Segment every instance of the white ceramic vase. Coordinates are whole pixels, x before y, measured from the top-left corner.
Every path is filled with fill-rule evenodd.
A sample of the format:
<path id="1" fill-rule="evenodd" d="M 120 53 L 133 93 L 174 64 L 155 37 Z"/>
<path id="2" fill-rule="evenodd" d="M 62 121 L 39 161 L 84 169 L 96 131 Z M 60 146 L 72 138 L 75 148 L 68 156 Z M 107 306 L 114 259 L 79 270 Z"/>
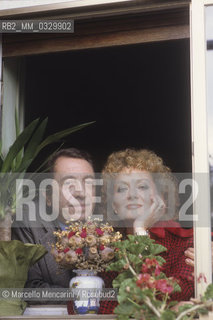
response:
<path id="1" fill-rule="evenodd" d="M 104 282 L 102 278 L 98 277 L 94 271 L 88 270 L 72 270 L 77 274 L 76 277 L 72 278 L 70 282 L 70 286 L 71 290 L 74 290 L 75 294 L 75 298 L 73 302 L 74 311 L 78 314 L 93 314 L 98 313 L 100 306 L 100 293 L 104 286 Z"/>

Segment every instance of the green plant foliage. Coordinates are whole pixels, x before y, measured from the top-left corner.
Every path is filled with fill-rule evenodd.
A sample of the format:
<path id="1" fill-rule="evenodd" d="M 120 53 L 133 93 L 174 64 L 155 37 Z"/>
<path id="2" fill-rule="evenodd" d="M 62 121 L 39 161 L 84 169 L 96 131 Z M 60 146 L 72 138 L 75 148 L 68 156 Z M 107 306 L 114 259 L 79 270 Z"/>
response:
<path id="1" fill-rule="evenodd" d="M 2 141 L 0 141 L 0 219 L 3 219 L 8 208 L 13 213 L 15 213 L 16 197 L 16 179 L 22 179 L 27 170 L 42 149 L 51 144 L 59 141 L 72 133 L 84 128 L 93 123 L 94 122 L 90 122 L 73 127 L 53 134 L 44 139 L 43 139 L 48 120 L 47 118 L 42 121 L 36 119 L 33 121 L 20 133 L 17 111 L 15 115 L 16 132 L 17 136 L 16 139 L 5 156 L 2 155 L 1 151 Z M 40 164 L 39 169 L 43 167 L 47 160 Z"/>
<path id="2" fill-rule="evenodd" d="M 206 301 L 210 299 L 213 299 L 213 284 L 210 284 L 207 288 L 203 298 L 205 299 L 203 300 L 207 300 Z"/>
<path id="3" fill-rule="evenodd" d="M 176 318 L 175 315 L 175 313 L 170 310 L 167 310 L 163 312 L 161 316 L 161 319 L 164 320 L 172 320 Z"/>
<path id="4" fill-rule="evenodd" d="M 29 268 L 34 264 L 48 252 L 45 247 L 41 245 L 37 244 L 25 244 L 20 241 L 16 240 L 11 241 L 0 241 L 0 288 L 19 288 L 20 292 L 22 287 L 23 289 L 27 279 L 27 277 Z M 10 299 L 0 299 L 0 316 L 15 316 L 22 315 L 26 307 L 27 303 L 17 296 L 16 298 Z"/>
<path id="5" fill-rule="evenodd" d="M 201 300 L 197 302 L 197 305 L 191 304 L 184 304 L 177 309 L 178 302 L 174 301 L 170 302 L 170 294 L 176 292 L 180 292 L 181 288 L 173 278 L 167 278 L 165 274 L 161 271 L 161 267 L 165 261 L 159 254 L 165 251 L 166 248 L 158 244 L 147 236 L 140 236 L 128 235 L 128 239 L 114 243 L 114 245 L 117 249 L 116 256 L 116 260 L 107 267 L 107 270 L 120 272 L 113 282 L 113 287 L 119 289 L 118 294 L 118 305 L 114 311 L 118 319 L 127 320 L 132 318 L 137 319 L 155 320 L 159 319 L 168 320 L 182 320 L 191 319 L 197 314 L 203 314 L 208 313 L 208 307 L 213 304 L 213 285 L 209 285 L 204 295 Z"/>

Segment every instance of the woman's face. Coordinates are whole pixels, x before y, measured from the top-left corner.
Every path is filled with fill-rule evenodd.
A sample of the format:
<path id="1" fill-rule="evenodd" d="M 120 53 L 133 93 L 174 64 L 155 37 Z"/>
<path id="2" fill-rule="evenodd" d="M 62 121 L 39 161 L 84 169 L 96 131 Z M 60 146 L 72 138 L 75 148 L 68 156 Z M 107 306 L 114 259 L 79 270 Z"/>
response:
<path id="1" fill-rule="evenodd" d="M 113 208 L 116 214 L 120 216 L 121 220 L 135 220 L 140 217 L 145 221 L 150 214 L 150 208 L 153 202 L 153 199 L 156 194 L 156 189 L 152 178 L 149 172 L 135 169 L 126 169 L 119 173 L 115 179 L 113 199 Z"/>

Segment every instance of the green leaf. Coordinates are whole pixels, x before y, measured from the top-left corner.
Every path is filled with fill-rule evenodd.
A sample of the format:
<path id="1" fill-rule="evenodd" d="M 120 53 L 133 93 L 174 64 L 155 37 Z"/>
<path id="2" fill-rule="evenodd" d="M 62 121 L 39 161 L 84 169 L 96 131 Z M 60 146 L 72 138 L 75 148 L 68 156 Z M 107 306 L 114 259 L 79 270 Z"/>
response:
<path id="1" fill-rule="evenodd" d="M 120 249 L 124 249 L 128 248 L 129 244 L 129 241 L 128 240 L 124 240 L 122 241 L 118 241 L 113 243 L 113 246 Z"/>
<path id="2" fill-rule="evenodd" d="M 127 237 L 128 237 L 129 241 L 134 242 L 135 242 L 136 236 L 134 235 L 129 234 Z"/>
<path id="3" fill-rule="evenodd" d="M 32 161 L 35 157 L 37 153 L 37 150 L 44 134 L 46 127 L 48 119 L 49 118 L 45 118 L 38 127 L 37 127 L 28 143 L 27 147 L 24 153 L 24 155 L 20 164 L 16 169 L 17 172 L 21 172 L 21 170 L 26 170 L 29 166 L 29 160 L 32 159 Z"/>
<path id="4" fill-rule="evenodd" d="M 18 109 L 16 106 L 15 111 L 15 124 L 16 134 L 16 138 L 20 135 L 20 131 L 19 120 L 18 113 Z"/>
<path id="5" fill-rule="evenodd" d="M 132 253 L 139 254 L 139 253 L 146 256 L 150 255 L 150 254 L 154 256 L 168 250 L 165 247 L 159 244 L 154 243 L 154 240 L 151 239 L 147 236 L 142 236 L 128 235 L 129 242 L 128 247 L 127 245 L 129 251 Z"/>
<path id="6" fill-rule="evenodd" d="M 168 251 L 166 250 L 168 249 L 163 246 L 159 244 L 152 244 L 151 247 L 151 251 L 153 255 L 157 255 L 163 252 Z"/>
<path id="7" fill-rule="evenodd" d="M 128 238 L 130 242 L 139 243 L 143 243 L 147 245 L 151 245 L 154 241 L 153 239 L 149 238 L 149 236 L 133 235 L 128 235 Z"/>
<path id="8" fill-rule="evenodd" d="M 23 147 L 17 155 L 15 159 L 15 168 L 18 168 L 20 165 L 22 161 L 24 150 L 24 149 Z M 14 169 L 13 171 L 15 171 Z"/>
<path id="9" fill-rule="evenodd" d="M 123 272 L 118 275 L 113 281 L 112 284 L 113 284 L 113 288 L 119 288 L 122 282 L 127 279 L 132 277 L 132 273 L 128 270 L 128 271 Z"/>
<path id="10" fill-rule="evenodd" d="M 128 250 L 132 253 L 137 255 L 141 254 L 144 250 L 146 246 L 146 244 L 142 243 L 138 244 L 132 243 L 128 246 Z"/>
<path id="11" fill-rule="evenodd" d="M 207 308 L 203 307 L 204 308 L 200 308 L 196 310 L 196 312 L 202 315 L 207 315 L 209 310 Z"/>
<path id="12" fill-rule="evenodd" d="M 174 288 L 173 292 L 181 292 L 181 288 L 177 282 L 174 282 L 173 284 L 173 288 Z"/>
<path id="13" fill-rule="evenodd" d="M 131 278 L 127 278 L 129 279 L 126 279 L 121 283 L 118 295 L 118 302 L 121 303 L 128 300 L 126 299 L 132 297 L 132 293 L 135 289 L 139 288 L 135 286 L 135 279 Z M 127 290 L 128 287 L 128 292 Z"/>
<path id="14" fill-rule="evenodd" d="M 168 303 L 168 308 L 171 308 L 178 304 L 178 301 L 172 301 Z"/>
<path id="15" fill-rule="evenodd" d="M 38 123 L 39 119 L 36 119 L 27 126 L 24 130 L 17 138 L 13 144 L 10 148 L 6 157 L 3 163 L 1 170 L 3 173 L 10 171 L 13 161 L 20 151 L 25 145 L 29 140 Z"/>
<path id="16" fill-rule="evenodd" d="M 128 239 L 130 243 L 139 244 L 141 244 L 145 246 L 150 245 L 153 243 L 153 240 L 148 237 L 148 236 L 132 235 L 128 235 Z"/>
<path id="17" fill-rule="evenodd" d="M 30 158 L 32 159 L 28 159 L 21 163 L 19 169 L 19 170 L 16 171 L 22 173 L 25 172 L 26 172 L 26 171 L 34 159 L 35 158 Z"/>
<path id="18" fill-rule="evenodd" d="M 130 302 L 120 303 L 114 310 L 114 313 L 117 314 L 122 315 L 123 317 L 122 319 L 129 319 L 129 318 L 129 316 L 131 316 L 134 312 L 135 306 Z M 123 316 L 127 316 L 128 318 L 123 318 L 125 317 Z"/>
<path id="19" fill-rule="evenodd" d="M 125 264 L 126 266 L 126 261 L 124 259 L 120 259 L 119 261 L 112 263 L 107 267 L 107 271 L 122 271 L 124 266 Z"/>
<path id="20" fill-rule="evenodd" d="M 143 301 L 147 295 L 149 298 L 153 300 L 152 302 L 156 304 L 160 303 L 159 302 L 159 301 L 154 299 L 153 296 L 154 298 L 154 291 L 152 289 L 146 288 L 141 290 L 139 287 L 137 287 L 139 291 L 138 290 L 138 295 L 140 296 Z"/>
<path id="21" fill-rule="evenodd" d="M 18 115 L 18 111 L 16 107 L 15 110 L 15 123 L 16 135 L 16 139 L 20 134 L 20 129 Z M 20 163 L 21 163 L 24 149 L 25 148 L 21 148 L 21 149 L 17 155 L 15 159 L 15 167 L 19 167 Z"/>
<path id="22" fill-rule="evenodd" d="M 185 304 L 181 306 L 178 308 L 178 314 L 182 313 L 183 312 L 192 308 L 194 306 L 191 304 Z"/>
<path id="23" fill-rule="evenodd" d="M 2 142 L 0 139 L 0 173 L 1 171 L 2 166 L 4 159 L 4 158 L 2 154 Z"/>
<path id="24" fill-rule="evenodd" d="M 1 173 L 1 169 L 3 164 L 3 160 L 1 156 L 0 157 L 0 171 Z"/>
<path id="25" fill-rule="evenodd" d="M 176 318 L 175 315 L 175 313 L 170 310 L 166 310 L 162 313 L 161 318 L 163 320 L 172 320 Z"/>
<path id="26" fill-rule="evenodd" d="M 133 265 L 142 264 L 142 262 L 141 258 L 140 258 L 136 255 L 129 253 L 127 255 L 130 262 L 131 263 L 135 264 Z"/>
<path id="27" fill-rule="evenodd" d="M 50 144 L 56 142 L 70 134 L 84 128 L 93 123 L 94 123 L 94 121 L 83 124 L 79 125 L 78 125 L 68 129 L 58 132 L 47 137 L 39 146 L 36 153 L 37 154 L 45 147 Z"/>
<path id="28" fill-rule="evenodd" d="M 164 259 L 164 258 L 159 255 L 160 256 L 155 256 L 155 258 L 161 266 L 162 265 L 167 261 Z"/>
<path id="29" fill-rule="evenodd" d="M 49 170 L 50 169 L 45 167 L 49 160 L 53 155 L 55 153 L 59 151 L 62 147 L 64 144 L 64 142 L 62 142 L 59 147 L 55 150 L 53 154 L 50 154 L 50 156 L 45 159 L 47 160 L 45 160 L 35 169 L 34 170 L 34 174 L 38 172 L 45 172 Z"/>
<path id="30" fill-rule="evenodd" d="M 213 299 L 213 284 L 209 284 L 204 294 L 204 297 L 206 300 Z"/>

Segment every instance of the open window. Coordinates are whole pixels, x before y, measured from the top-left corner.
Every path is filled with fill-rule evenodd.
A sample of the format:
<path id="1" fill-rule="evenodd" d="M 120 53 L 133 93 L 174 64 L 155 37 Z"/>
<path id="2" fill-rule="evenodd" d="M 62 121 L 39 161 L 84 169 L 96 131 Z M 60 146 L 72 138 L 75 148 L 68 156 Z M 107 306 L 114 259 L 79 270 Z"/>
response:
<path id="1" fill-rule="evenodd" d="M 191 5 L 188 0 L 176 1 L 128 1 L 89 1 L 82 6 L 78 0 L 66 4 L 29 8 L 23 10 L 17 9 L 0 12 L 0 18 L 71 18 L 75 19 L 75 33 L 62 35 L 52 34 L 3 34 L 3 56 L 4 66 L 3 79 L 4 85 L 3 120 L 12 121 L 14 106 L 17 102 L 23 112 L 21 118 L 28 122 L 37 116 L 49 116 L 49 132 L 92 119 L 97 121 L 87 132 L 85 142 L 85 132 L 78 133 L 70 138 L 69 144 L 90 149 L 97 161 L 97 170 L 101 169 L 106 155 L 112 151 L 124 147 L 145 147 L 154 150 L 160 154 L 174 171 L 185 172 L 193 171 L 195 180 L 201 181 L 202 186 L 194 202 L 194 212 L 199 218 L 195 224 L 196 274 L 205 273 L 208 282 L 211 282 L 211 265 L 209 151 L 210 131 L 207 136 L 208 121 L 211 106 L 206 108 L 206 60 L 208 72 L 210 70 L 211 50 L 206 54 L 206 42 L 211 48 L 211 39 L 205 38 L 205 16 L 208 23 L 208 12 L 213 2 L 209 0 L 192 0 Z M 7 135 L 5 149 L 9 146 L 12 132 L 3 127 L 3 134 Z M 197 294 L 202 293 L 206 284 L 200 284 L 197 288 Z M 190 35 L 189 8 L 191 8 L 191 54 L 190 51 Z M 191 83 L 190 80 L 190 53 L 191 55 Z M 204 225 L 199 224 L 200 220 Z"/>

